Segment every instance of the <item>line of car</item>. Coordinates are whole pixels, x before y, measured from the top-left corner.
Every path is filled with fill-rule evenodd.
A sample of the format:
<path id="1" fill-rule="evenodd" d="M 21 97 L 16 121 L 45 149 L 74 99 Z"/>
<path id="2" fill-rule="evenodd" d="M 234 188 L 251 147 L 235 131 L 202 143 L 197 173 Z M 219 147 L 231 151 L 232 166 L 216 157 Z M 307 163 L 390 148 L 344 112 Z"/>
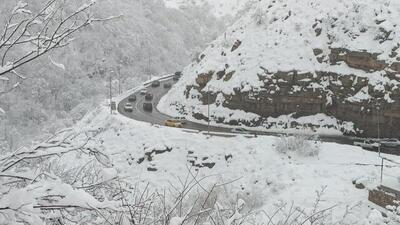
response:
<path id="1" fill-rule="evenodd" d="M 153 110 L 153 105 L 152 101 L 154 97 L 152 93 L 148 91 L 147 87 L 146 89 L 144 89 L 140 90 L 139 95 L 144 96 L 145 101 L 142 106 L 144 111 L 148 112 L 152 112 Z M 124 106 L 124 111 L 126 112 L 130 112 L 130 113 L 134 111 L 134 107 L 133 103 L 137 101 L 137 94 L 133 94 L 128 97 L 128 101 Z M 153 88 L 157 88 L 161 86 L 161 82 L 158 80 L 156 80 L 151 83 L 151 87 Z M 178 81 L 180 78 L 182 74 L 181 72 L 176 72 L 173 77 L 173 81 Z M 168 82 L 167 82 L 163 84 L 163 88 L 168 89 L 172 88 L 172 84 Z"/>
<path id="2" fill-rule="evenodd" d="M 153 110 L 153 105 L 152 101 L 154 97 L 153 94 L 146 89 L 142 89 L 139 93 L 140 96 L 144 96 L 145 101 L 143 104 L 143 110 L 147 112 L 152 112 Z M 164 121 L 164 125 L 166 126 L 178 128 L 183 128 L 186 123 L 187 123 L 186 118 L 182 117 L 177 117 L 173 119 L 168 119 Z M 133 103 L 137 101 L 137 94 L 133 94 L 128 97 L 128 101 L 124 106 L 124 110 L 127 112 L 133 112 L 134 108 Z M 150 86 L 153 88 L 157 88 L 161 86 L 161 82 L 158 80 L 156 80 L 152 82 Z M 177 72 L 173 77 L 173 81 L 177 81 L 179 80 L 181 76 L 181 72 Z M 166 83 L 163 83 L 163 88 L 168 89 L 172 88 L 172 84 L 168 82 L 164 82 Z"/>

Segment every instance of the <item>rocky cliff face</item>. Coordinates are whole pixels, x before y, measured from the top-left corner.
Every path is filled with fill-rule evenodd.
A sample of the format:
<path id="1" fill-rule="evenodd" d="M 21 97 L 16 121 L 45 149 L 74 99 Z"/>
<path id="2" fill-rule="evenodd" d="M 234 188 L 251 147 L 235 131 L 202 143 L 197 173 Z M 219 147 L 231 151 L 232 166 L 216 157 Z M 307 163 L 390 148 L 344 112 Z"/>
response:
<path id="1" fill-rule="evenodd" d="M 186 68 L 180 86 L 172 90 L 160 106 L 167 112 L 178 111 L 192 115 L 198 119 L 206 119 L 204 106 L 210 104 L 217 108 L 225 108 L 226 112 L 213 117 L 215 121 L 233 124 L 240 123 L 253 126 L 270 126 L 268 118 L 291 114 L 296 118 L 323 113 L 334 117 L 340 121 L 350 121 L 354 123 L 354 128 L 351 132 L 361 136 L 377 136 L 379 132 L 384 137 L 400 137 L 400 46 L 400 30 L 396 23 L 395 16 L 400 13 L 400 4 L 394 1 L 385 0 L 375 1 L 369 0 L 360 5 L 358 1 L 332 2 L 307 0 L 303 1 L 289 0 L 291 1 L 261 1 L 245 16 L 228 30 L 226 34 L 217 40 L 200 56 L 199 60 Z M 246 116 L 230 118 L 236 110 L 259 115 L 250 119 Z M 288 126 L 297 126 L 294 119 Z"/>
<path id="2" fill-rule="evenodd" d="M 295 70 L 291 71 L 271 73 L 266 70 L 264 74 L 259 74 L 259 80 L 265 84 L 261 87 L 243 91 L 239 88 L 235 90 L 234 94 L 224 95 L 223 106 L 232 109 L 240 109 L 261 115 L 261 119 L 252 122 L 257 125 L 261 125 L 264 121 L 262 118 L 274 117 L 295 112 L 298 117 L 324 113 L 343 121 L 353 121 L 358 129 L 357 134 L 361 136 L 378 136 L 378 126 L 380 126 L 381 135 L 387 137 L 400 137 L 400 92 L 399 85 L 386 85 L 380 90 L 369 84 L 369 78 L 362 78 L 352 74 L 346 75 L 325 71 L 318 71 L 314 74 L 310 73 L 302 73 Z M 334 55 L 337 50 L 333 50 L 330 57 L 335 60 L 342 58 L 350 67 L 361 67 L 367 70 L 388 69 L 389 66 L 383 67 L 384 63 L 375 61 L 371 54 L 363 52 L 349 52 L 345 55 L 339 57 Z M 214 103 L 216 98 L 215 94 L 209 93 L 204 88 L 211 77 L 218 74 L 211 71 L 207 74 L 200 74 L 197 78 L 197 86 L 188 86 L 186 94 L 190 93 L 193 88 L 201 93 L 200 101 L 205 105 L 210 98 L 210 103 Z M 387 75 L 400 82 L 400 77 L 396 77 L 396 73 L 388 70 Z M 221 77 L 221 79 L 230 79 L 228 74 Z M 363 60 L 359 61 L 361 55 Z M 331 63 L 335 63 L 332 59 Z"/>

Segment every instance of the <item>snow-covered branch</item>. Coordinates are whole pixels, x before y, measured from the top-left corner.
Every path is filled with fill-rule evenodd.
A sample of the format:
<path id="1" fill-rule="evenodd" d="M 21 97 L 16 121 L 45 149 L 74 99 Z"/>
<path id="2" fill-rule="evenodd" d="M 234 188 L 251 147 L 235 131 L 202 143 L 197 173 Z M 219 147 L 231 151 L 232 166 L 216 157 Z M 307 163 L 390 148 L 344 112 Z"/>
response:
<path id="1" fill-rule="evenodd" d="M 3 30 L 0 34 L 0 77 L 6 77 L 6 75 L 17 75 L 16 69 L 24 65 L 29 63 L 53 50 L 67 46 L 73 40 L 72 36 L 79 31 L 95 22 L 99 22 L 119 18 L 114 16 L 102 19 L 93 17 L 90 11 L 96 1 L 92 0 L 83 4 L 74 11 L 68 13 L 64 8 L 64 1 L 60 0 L 49 0 L 38 12 L 34 13 L 28 9 L 29 5 L 21 1 L 17 5 L 12 11 L 5 24 Z M 0 94 L 10 92 L 19 86 L 23 79 L 19 79 L 19 83 L 8 85 L 11 87 L 3 91 Z"/>
<path id="2" fill-rule="evenodd" d="M 76 217 L 75 213 L 82 213 L 86 215 L 92 214 L 97 217 L 99 213 L 105 213 L 109 212 L 120 213 L 124 211 L 119 201 L 100 201 L 94 197 L 93 192 L 100 188 L 107 183 L 114 181 L 116 177 L 112 177 L 107 180 L 99 181 L 95 179 L 90 179 L 93 183 L 84 187 L 76 187 L 75 182 L 70 183 L 63 181 L 68 178 L 56 175 L 54 171 L 41 168 L 41 163 L 48 161 L 55 157 L 57 158 L 70 153 L 74 153 L 84 154 L 90 157 L 103 154 L 87 146 L 93 136 L 89 136 L 85 133 L 76 133 L 72 131 L 65 131 L 67 132 L 57 134 L 46 141 L 30 148 L 21 148 L 11 153 L 0 158 L 0 222 L 21 221 L 25 224 L 42 224 L 43 218 L 48 218 L 49 212 L 58 219 L 65 219 L 71 212 Z M 84 165 L 77 170 L 84 172 Z M 88 173 L 91 177 L 96 175 Z M 74 175 L 79 177 L 82 175 L 76 174 Z M 59 214 L 53 214 L 57 210 Z"/>

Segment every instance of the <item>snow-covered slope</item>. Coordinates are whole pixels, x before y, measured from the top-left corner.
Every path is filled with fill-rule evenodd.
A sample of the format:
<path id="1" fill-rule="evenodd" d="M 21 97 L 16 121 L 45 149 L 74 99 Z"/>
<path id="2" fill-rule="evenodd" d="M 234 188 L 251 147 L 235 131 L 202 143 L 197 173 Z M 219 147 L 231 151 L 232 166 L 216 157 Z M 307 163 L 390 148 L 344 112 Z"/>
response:
<path id="1" fill-rule="evenodd" d="M 118 172 L 111 175 L 121 177 L 127 182 L 141 186 L 149 182 L 151 190 L 163 190 L 180 178 L 187 176 L 188 168 L 196 169 L 199 177 L 209 177 L 201 182 L 205 187 L 214 183 L 229 183 L 234 180 L 229 186 L 232 195 L 245 196 L 246 201 L 256 203 L 260 209 L 272 212 L 279 203 L 293 204 L 302 208 L 311 209 L 316 198 L 315 191 L 319 191 L 325 186 L 320 208 L 325 208 L 336 205 L 337 209 L 330 219 L 334 221 L 340 220 L 347 207 L 354 207 L 351 214 L 344 220 L 350 224 L 364 224 L 369 213 L 367 196 L 369 191 L 355 188 L 351 181 L 357 180 L 372 188 L 379 182 L 379 168 L 374 165 L 379 164 L 380 160 L 376 153 L 364 151 L 357 147 L 328 143 L 320 144 L 321 151 L 319 155 L 314 157 L 307 157 L 291 153 L 287 154 L 278 153 L 275 149 L 278 138 L 272 137 L 249 138 L 241 135 L 234 138 L 216 137 L 208 137 L 202 134 L 188 133 L 178 129 L 153 126 L 144 123 L 131 120 L 120 115 L 110 115 L 107 107 L 100 107 L 95 111 L 89 114 L 75 127 L 76 132 L 81 133 L 97 132 L 85 148 L 100 150 L 106 156 L 109 167 Z M 87 164 L 92 159 L 83 157 L 78 154 L 72 153 L 55 159 L 53 163 L 66 168 L 71 167 L 70 162 L 74 161 L 74 167 Z M 392 176 L 385 176 L 385 184 L 395 188 L 400 188 L 396 178 Z M 399 167 L 385 167 L 385 174 L 399 174 Z M 397 160 L 397 156 L 391 158 Z"/>
<path id="2" fill-rule="evenodd" d="M 104 213 L 111 213 L 117 209 L 121 210 L 123 216 L 129 218 L 129 211 L 125 205 L 130 204 L 135 208 L 142 195 L 155 201 L 159 199 L 160 193 L 166 193 L 167 202 L 161 202 L 159 207 L 165 207 L 172 212 L 171 216 L 181 215 L 178 210 L 174 213 L 174 190 L 185 187 L 185 183 L 198 182 L 193 191 L 198 197 L 204 189 L 219 187 L 213 195 L 218 201 L 216 208 L 227 202 L 241 200 L 251 212 L 245 225 L 260 224 L 269 220 L 268 216 L 281 209 L 274 217 L 274 225 L 280 219 L 284 220 L 285 214 L 290 212 L 291 208 L 307 215 L 323 209 L 323 224 L 345 224 L 364 225 L 381 224 L 370 222 L 384 220 L 378 211 L 369 209 L 368 190 L 379 184 L 380 172 L 378 153 L 365 151 L 358 147 L 342 145 L 332 143 L 306 142 L 304 146 L 298 145 L 300 139 L 286 139 L 265 136 L 249 137 L 239 135 L 233 138 L 210 136 L 200 133 L 186 132 L 180 129 L 156 126 L 132 120 L 118 114 L 110 115 L 108 107 L 104 104 L 87 115 L 73 128 L 60 132 L 53 137 L 29 150 L 23 149 L 4 157 L 6 161 L 16 155 L 24 159 L 24 163 L 7 173 L 2 172 L 3 179 L 13 179 L 26 176 L 29 181 L 21 183 L 22 187 L 18 186 L 4 187 L 4 194 L 0 198 L 0 202 L 5 209 L 0 217 L 0 223 L 9 224 L 10 218 L 19 219 L 20 215 L 27 219 L 62 219 L 66 216 L 81 218 L 80 222 L 87 224 L 100 224 L 104 217 L 99 217 L 93 209 L 98 208 Z M 400 169 L 393 162 L 386 162 L 384 170 L 384 184 L 393 188 L 400 188 L 400 184 L 397 179 Z M 57 204 L 72 206 L 68 214 L 49 213 L 34 208 L 61 207 Z M 397 162 L 400 158 L 384 155 Z M 43 224 L 34 221 L 26 224 Z M 232 218 L 232 213 L 222 217 Z M 197 201 L 195 194 L 190 201 Z M 309 152 L 310 147 L 319 151 L 315 151 Z M 122 217 L 118 211 L 117 218 Z M 303 220 L 305 215 L 299 215 Z M 170 225 L 176 225 L 171 221 Z"/>
<path id="3" fill-rule="evenodd" d="M 397 21 L 400 15 L 400 2 L 393 0 L 342 1 L 306 0 L 294 0 L 280 1 L 263 0 L 253 4 L 252 9 L 235 23 L 200 55 L 198 60 L 184 69 L 182 81 L 160 102 L 159 109 L 169 114 L 184 113 L 200 118 L 206 116 L 206 103 L 209 99 L 216 111 L 225 111 L 223 118 L 216 114 L 217 119 L 227 122 L 234 120 L 231 116 L 243 115 L 241 119 L 259 125 L 268 121 L 269 116 L 275 117 L 296 112 L 301 116 L 309 116 L 320 112 L 343 120 L 356 122 L 355 133 L 359 127 L 366 135 L 370 127 L 376 127 L 376 118 L 366 119 L 373 122 L 365 124 L 359 119 L 377 114 L 376 106 L 384 105 L 385 113 L 395 121 L 381 120 L 388 127 L 387 134 L 392 133 L 399 123 L 400 114 L 395 110 L 400 107 L 399 103 L 400 93 L 400 60 L 399 54 L 400 28 Z M 241 112 L 237 110 L 246 110 L 248 114 Z M 367 135 L 375 135 L 373 131 Z"/>
<path id="4" fill-rule="evenodd" d="M 203 6 L 210 7 L 210 8 L 214 15 L 218 17 L 231 16 L 235 16 L 238 12 L 239 11 L 243 9 L 247 2 L 253 1 L 251 0 L 164 0 L 165 3 L 167 7 L 176 8 L 184 7 L 189 6 Z"/>

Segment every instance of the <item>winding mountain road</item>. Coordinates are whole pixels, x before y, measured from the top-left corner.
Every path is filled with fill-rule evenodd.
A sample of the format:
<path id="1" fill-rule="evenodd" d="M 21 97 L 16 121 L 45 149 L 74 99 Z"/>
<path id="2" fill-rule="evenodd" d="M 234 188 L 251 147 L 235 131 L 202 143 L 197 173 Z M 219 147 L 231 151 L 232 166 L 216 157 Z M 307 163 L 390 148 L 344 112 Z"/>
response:
<path id="1" fill-rule="evenodd" d="M 129 118 L 136 120 L 164 126 L 164 121 L 171 118 L 171 117 L 158 111 L 157 106 L 160 100 L 169 90 L 169 88 L 164 88 L 164 83 L 170 83 L 172 86 L 176 83 L 171 76 L 160 80 L 160 86 L 152 88 L 151 83 L 146 84 L 144 88 L 149 92 L 153 94 L 153 112 L 148 112 L 143 109 L 143 105 L 146 101 L 145 96 L 140 94 L 141 89 L 131 94 L 136 95 L 136 101 L 132 102 L 133 108 L 132 112 L 125 111 L 124 108 L 125 104 L 129 102 L 129 97 L 127 97 L 118 103 L 118 107 L 117 108 L 119 113 Z M 211 135 L 218 136 L 234 137 L 238 134 L 233 132 L 231 128 L 212 126 L 208 127 L 207 125 L 188 121 L 184 126 L 185 131 L 200 132 L 212 132 Z M 353 145 L 355 139 L 359 139 L 360 138 L 345 136 L 331 136 L 321 135 L 320 140 L 327 142 L 333 142 L 343 144 Z M 278 136 L 284 134 L 282 133 L 258 131 L 249 131 L 251 135 L 261 135 Z M 386 148 L 381 147 L 381 152 L 389 154 L 400 155 L 400 149 Z"/>
<path id="2" fill-rule="evenodd" d="M 140 95 L 140 90 L 132 94 L 137 95 L 137 100 L 132 103 L 134 108 L 133 112 L 128 112 L 124 110 L 125 104 L 129 102 L 129 96 L 118 103 L 118 112 L 123 115 L 132 119 L 133 119 L 154 124 L 164 125 L 164 121 L 171 118 L 171 117 L 162 113 L 157 110 L 157 105 L 161 99 L 170 89 L 169 88 L 165 88 L 162 86 L 166 83 L 170 83 L 172 85 L 176 83 L 172 78 L 160 81 L 160 87 L 152 87 L 151 84 L 145 85 L 147 91 L 153 94 L 153 101 L 152 99 L 153 107 L 153 111 L 151 112 L 145 111 L 143 108 L 143 103 L 146 102 L 144 95 Z M 195 123 L 188 120 L 184 127 L 186 129 L 196 131 L 208 131 L 208 126 L 203 124 Z M 210 132 L 231 133 L 231 129 L 227 128 L 218 127 L 210 126 Z"/>

